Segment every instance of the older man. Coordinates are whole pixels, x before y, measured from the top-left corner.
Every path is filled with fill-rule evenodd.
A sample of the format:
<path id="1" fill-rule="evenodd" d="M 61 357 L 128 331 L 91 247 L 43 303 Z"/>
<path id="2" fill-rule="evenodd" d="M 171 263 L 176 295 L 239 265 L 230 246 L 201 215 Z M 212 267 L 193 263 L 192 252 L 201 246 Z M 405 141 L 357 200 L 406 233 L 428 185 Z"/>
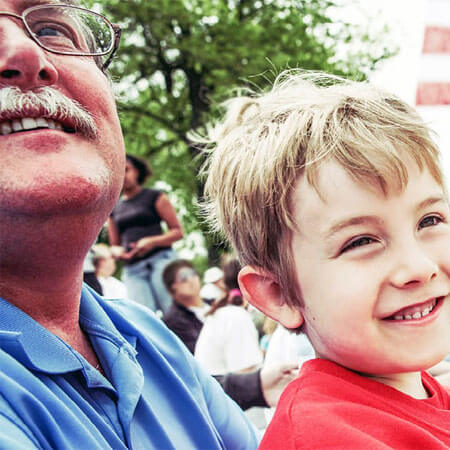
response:
<path id="1" fill-rule="evenodd" d="M 254 448 L 257 444 L 254 432 L 237 406 L 224 395 L 219 385 L 199 369 L 190 354 L 157 318 L 135 303 L 105 302 L 82 283 L 83 259 L 118 197 L 124 173 L 124 146 L 113 95 L 104 70 L 118 43 L 118 31 L 103 17 L 60 1 L 40 0 L 0 0 L 0 216 L 0 447 L 5 448 L 201 448 Z"/>

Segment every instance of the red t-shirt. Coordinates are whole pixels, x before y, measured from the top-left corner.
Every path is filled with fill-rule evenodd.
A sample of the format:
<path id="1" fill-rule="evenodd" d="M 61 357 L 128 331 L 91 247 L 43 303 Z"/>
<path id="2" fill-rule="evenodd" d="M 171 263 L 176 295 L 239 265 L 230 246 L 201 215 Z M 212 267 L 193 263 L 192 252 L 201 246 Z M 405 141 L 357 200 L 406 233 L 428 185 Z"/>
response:
<path id="1" fill-rule="evenodd" d="M 450 390 L 443 387 L 425 372 L 421 375 L 423 383 L 431 396 L 423 400 L 418 400 L 384 384 L 368 379 L 330 361 L 316 359 L 304 363 L 299 377 L 288 385 L 281 397 L 274 416 L 260 445 L 259 449 L 365 449 L 450 449 Z"/>

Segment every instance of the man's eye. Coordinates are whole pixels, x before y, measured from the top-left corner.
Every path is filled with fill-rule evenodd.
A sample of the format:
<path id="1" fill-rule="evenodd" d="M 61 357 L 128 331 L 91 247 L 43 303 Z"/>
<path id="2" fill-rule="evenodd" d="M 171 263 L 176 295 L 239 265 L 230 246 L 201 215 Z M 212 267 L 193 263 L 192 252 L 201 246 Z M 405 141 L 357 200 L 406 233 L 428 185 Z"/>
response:
<path id="1" fill-rule="evenodd" d="M 353 240 L 349 243 L 345 245 L 341 251 L 341 253 L 343 253 L 354 249 L 360 247 L 367 245 L 376 241 L 372 238 L 367 236 L 365 236 Z"/>
<path id="2" fill-rule="evenodd" d="M 56 36 L 60 33 L 56 28 L 48 27 L 44 27 L 40 29 L 39 29 L 36 35 L 40 37 L 45 36 Z"/>
<path id="3" fill-rule="evenodd" d="M 436 215 L 432 215 L 424 218 L 419 222 L 419 229 L 421 229 L 427 227 L 435 226 L 444 221 L 443 220 L 441 217 L 440 217 Z"/>

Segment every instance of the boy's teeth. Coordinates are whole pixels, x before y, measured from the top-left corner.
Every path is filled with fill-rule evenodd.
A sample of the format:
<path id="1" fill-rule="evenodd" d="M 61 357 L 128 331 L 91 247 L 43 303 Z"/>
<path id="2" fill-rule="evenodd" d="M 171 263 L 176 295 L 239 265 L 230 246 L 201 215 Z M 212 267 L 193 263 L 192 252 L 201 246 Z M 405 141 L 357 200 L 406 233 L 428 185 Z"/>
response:
<path id="1" fill-rule="evenodd" d="M 417 311 L 412 314 L 398 314 L 393 317 L 393 319 L 397 321 L 402 320 L 406 320 L 419 319 L 426 316 L 427 315 L 433 310 L 436 305 L 438 299 L 434 299 L 431 305 L 427 307 L 426 307 L 421 311 Z"/>

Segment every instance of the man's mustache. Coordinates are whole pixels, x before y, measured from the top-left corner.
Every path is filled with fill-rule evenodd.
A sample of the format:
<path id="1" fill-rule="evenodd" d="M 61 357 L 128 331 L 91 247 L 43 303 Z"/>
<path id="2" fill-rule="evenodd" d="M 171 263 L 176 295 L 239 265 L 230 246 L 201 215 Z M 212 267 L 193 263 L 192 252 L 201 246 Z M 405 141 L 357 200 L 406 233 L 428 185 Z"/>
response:
<path id="1" fill-rule="evenodd" d="M 97 135 L 97 128 L 94 120 L 91 114 L 79 103 L 75 100 L 69 98 L 54 88 L 46 86 L 38 88 L 32 91 L 23 91 L 17 87 L 6 86 L 8 87 L 0 87 L 0 121 L 17 119 L 25 117 L 43 117 L 48 119 L 52 119 L 82 134 L 90 139 L 94 139 Z"/>

